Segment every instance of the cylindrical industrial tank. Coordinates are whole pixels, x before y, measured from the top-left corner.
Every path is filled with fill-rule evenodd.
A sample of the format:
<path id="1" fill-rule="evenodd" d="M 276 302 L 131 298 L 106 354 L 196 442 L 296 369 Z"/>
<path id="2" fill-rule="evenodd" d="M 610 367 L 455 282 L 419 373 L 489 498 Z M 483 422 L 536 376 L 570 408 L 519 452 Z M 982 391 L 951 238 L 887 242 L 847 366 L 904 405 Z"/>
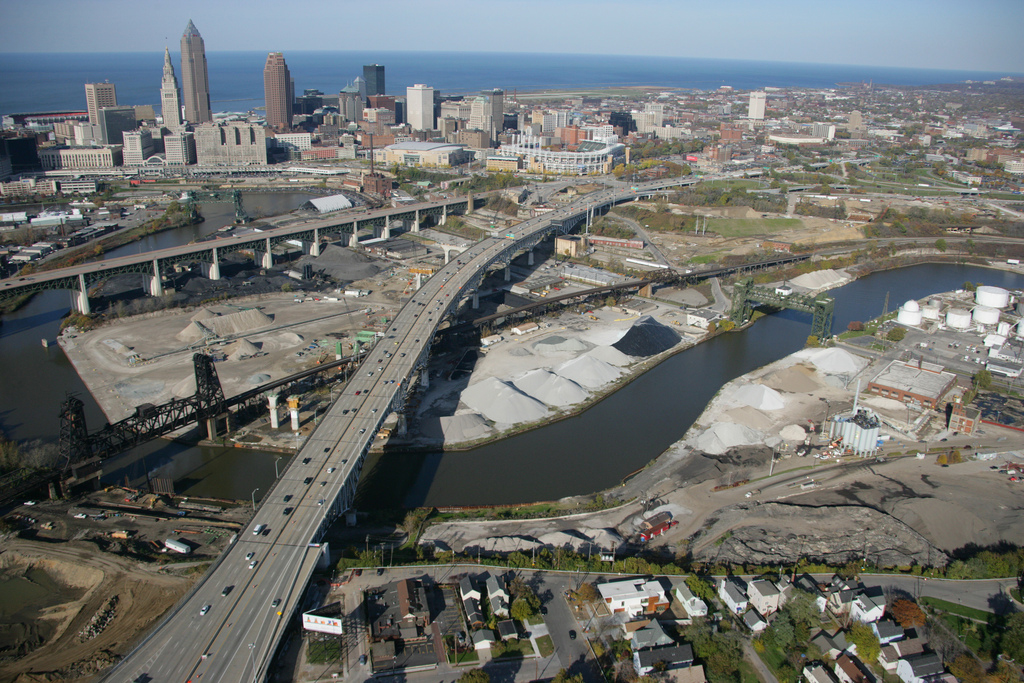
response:
<path id="1" fill-rule="evenodd" d="M 999 322 L 997 326 L 997 334 L 1005 337 L 1009 335 L 1011 328 L 1011 324 L 1007 322 Z"/>
<path id="2" fill-rule="evenodd" d="M 922 308 L 922 318 L 930 320 L 938 320 L 939 318 L 940 309 L 937 306 L 927 305 Z"/>
<path id="3" fill-rule="evenodd" d="M 1024 320 L 1021 320 L 1018 324 L 1016 328 L 1016 335 L 1024 337 Z"/>
<path id="4" fill-rule="evenodd" d="M 971 314 L 967 310 L 958 308 L 951 308 L 946 315 L 946 325 L 953 329 L 965 330 L 970 326 L 971 320 Z"/>
<path id="5" fill-rule="evenodd" d="M 1015 305 L 1015 311 L 1016 315 L 1020 316 L 1024 316 L 1024 301 L 1018 300 Z"/>
<path id="6" fill-rule="evenodd" d="M 922 314 L 919 306 L 917 302 L 913 300 L 908 300 L 899 310 L 897 316 L 897 322 L 901 324 L 912 326 L 917 326 L 921 324 L 922 318 Z"/>
<path id="7" fill-rule="evenodd" d="M 999 316 L 1000 314 L 998 309 L 979 305 L 973 309 L 973 319 L 976 324 L 983 325 L 996 325 L 999 321 Z"/>
<path id="8" fill-rule="evenodd" d="M 1000 287 L 982 285 L 978 287 L 975 293 L 975 300 L 978 305 L 998 309 L 1002 309 L 1008 306 L 1009 302 L 1009 291 Z"/>

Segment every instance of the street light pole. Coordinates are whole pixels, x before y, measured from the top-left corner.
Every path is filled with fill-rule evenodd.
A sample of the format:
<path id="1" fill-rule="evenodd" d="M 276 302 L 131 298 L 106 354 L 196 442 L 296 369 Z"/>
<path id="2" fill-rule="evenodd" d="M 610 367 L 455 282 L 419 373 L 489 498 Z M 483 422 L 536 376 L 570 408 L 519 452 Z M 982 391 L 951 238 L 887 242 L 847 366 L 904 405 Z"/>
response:
<path id="1" fill-rule="evenodd" d="M 249 643 L 248 647 L 250 651 L 250 664 L 253 668 L 253 682 L 257 683 L 257 674 L 253 656 L 255 645 L 255 643 Z"/>
<path id="2" fill-rule="evenodd" d="M 259 491 L 259 487 L 258 487 L 253 490 L 253 491 L 251 495 L 253 511 L 255 512 L 255 493 Z"/>

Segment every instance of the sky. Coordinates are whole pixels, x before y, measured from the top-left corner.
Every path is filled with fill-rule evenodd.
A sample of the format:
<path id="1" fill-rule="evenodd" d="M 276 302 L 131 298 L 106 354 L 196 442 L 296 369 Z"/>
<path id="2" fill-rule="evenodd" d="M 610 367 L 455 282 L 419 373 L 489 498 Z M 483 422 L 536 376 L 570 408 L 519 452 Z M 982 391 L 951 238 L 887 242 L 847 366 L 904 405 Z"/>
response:
<path id="1" fill-rule="evenodd" d="M 1 0 L 0 52 L 154 52 L 169 44 L 174 51 L 190 18 L 203 36 L 207 51 L 380 50 L 618 54 L 994 71 L 1024 73 L 1024 0 L 617 0 L 307 0 L 294 5 L 280 0 L 184 0 L 157 2 L 138 0 Z"/>

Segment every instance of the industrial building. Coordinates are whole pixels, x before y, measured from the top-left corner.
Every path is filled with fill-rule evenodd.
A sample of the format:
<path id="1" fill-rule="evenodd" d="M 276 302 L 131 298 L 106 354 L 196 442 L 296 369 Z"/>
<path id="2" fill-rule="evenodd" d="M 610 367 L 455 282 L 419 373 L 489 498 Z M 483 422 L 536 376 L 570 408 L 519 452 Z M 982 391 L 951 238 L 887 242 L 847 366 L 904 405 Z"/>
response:
<path id="1" fill-rule="evenodd" d="M 908 404 L 923 406 L 927 408 L 935 409 L 944 395 L 951 389 L 956 380 L 956 376 L 937 364 L 924 362 L 920 360 L 910 363 L 894 360 L 874 377 L 868 384 L 868 391 L 884 397 L 892 398 Z"/>

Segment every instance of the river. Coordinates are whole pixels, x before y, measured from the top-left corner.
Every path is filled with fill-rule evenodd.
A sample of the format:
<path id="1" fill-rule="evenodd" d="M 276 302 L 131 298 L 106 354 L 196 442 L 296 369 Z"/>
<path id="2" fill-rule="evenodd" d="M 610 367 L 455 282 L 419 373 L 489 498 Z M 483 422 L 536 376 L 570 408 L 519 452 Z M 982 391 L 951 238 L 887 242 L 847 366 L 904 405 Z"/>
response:
<path id="1" fill-rule="evenodd" d="M 357 507 L 367 509 L 402 506 L 500 504 L 549 500 L 605 489 L 654 459 L 685 433 L 720 387 L 738 376 L 779 359 L 802 347 L 810 330 L 809 317 L 786 311 L 762 318 L 746 331 L 726 334 L 675 355 L 599 403 L 575 417 L 469 451 L 374 455 L 369 460 L 358 492 Z M 42 348 L 40 338 L 53 339 L 71 300 L 67 292 L 46 292 L 34 298 L 25 308 L 4 318 L 0 333 L 0 424 L 8 438 L 54 442 L 58 438 L 58 406 L 68 392 L 85 399 L 87 420 L 94 430 L 105 420 L 59 347 Z M 114 482 L 146 472 L 175 479 L 177 492 L 199 496 L 245 499 L 258 487 L 263 493 L 273 484 L 276 454 L 227 448 L 190 448 L 157 440 L 118 458 L 107 467 L 106 480 Z M 873 274 L 832 292 L 836 300 L 834 331 L 843 331 L 851 320 L 868 320 L 881 314 L 888 293 L 890 311 L 908 299 L 959 288 L 966 280 L 1015 289 L 1024 288 L 1024 276 L 965 265 L 924 265 Z M 230 205 L 223 205 L 227 221 L 217 225 L 207 208 L 205 230 L 213 230 L 230 221 Z"/>

